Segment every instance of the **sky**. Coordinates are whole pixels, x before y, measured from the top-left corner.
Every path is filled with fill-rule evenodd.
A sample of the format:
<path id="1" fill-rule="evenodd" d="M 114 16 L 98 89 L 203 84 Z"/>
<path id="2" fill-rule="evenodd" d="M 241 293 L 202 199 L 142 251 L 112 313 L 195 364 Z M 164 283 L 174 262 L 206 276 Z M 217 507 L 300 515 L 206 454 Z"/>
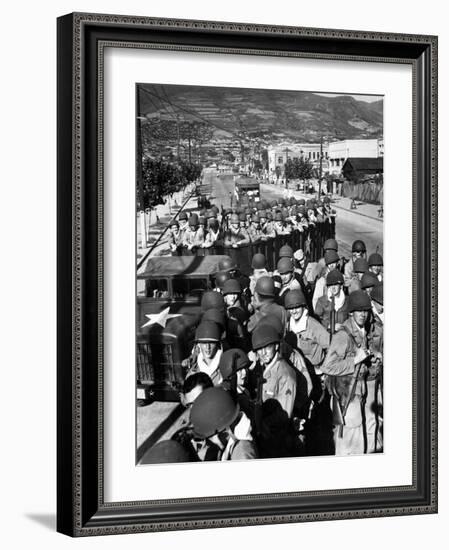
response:
<path id="1" fill-rule="evenodd" d="M 330 97 L 335 97 L 343 95 L 348 95 L 356 100 L 360 101 L 364 101 L 369 103 L 381 100 L 383 99 L 383 96 L 375 95 L 350 94 L 346 94 L 340 93 L 342 94 L 334 93 L 328 93 L 312 92 L 318 95 Z"/>

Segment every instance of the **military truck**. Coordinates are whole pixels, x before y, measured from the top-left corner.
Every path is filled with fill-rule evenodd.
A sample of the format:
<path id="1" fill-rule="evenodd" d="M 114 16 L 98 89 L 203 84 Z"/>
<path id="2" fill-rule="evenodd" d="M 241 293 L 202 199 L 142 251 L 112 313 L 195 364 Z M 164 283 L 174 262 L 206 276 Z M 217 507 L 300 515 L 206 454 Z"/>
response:
<path id="1" fill-rule="evenodd" d="M 201 316 L 200 302 L 203 292 L 213 287 L 213 276 L 218 270 L 218 263 L 227 257 L 219 254 L 208 256 L 192 256 L 154 257 L 149 259 L 143 272 L 137 275 L 139 285 L 144 284 L 145 296 L 137 296 L 136 319 L 137 346 L 136 361 L 137 397 L 145 402 L 154 401 L 178 401 L 180 392 L 184 379 L 182 361 L 189 357 L 193 348 L 195 331 Z"/>
<path id="2" fill-rule="evenodd" d="M 260 184 L 258 180 L 252 177 L 239 177 L 235 183 L 235 187 L 238 197 L 239 204 L 243 205 L 247 205 L 250 200 L 254 200 L 255 202 L 259 202 L 260 198 Z"/>

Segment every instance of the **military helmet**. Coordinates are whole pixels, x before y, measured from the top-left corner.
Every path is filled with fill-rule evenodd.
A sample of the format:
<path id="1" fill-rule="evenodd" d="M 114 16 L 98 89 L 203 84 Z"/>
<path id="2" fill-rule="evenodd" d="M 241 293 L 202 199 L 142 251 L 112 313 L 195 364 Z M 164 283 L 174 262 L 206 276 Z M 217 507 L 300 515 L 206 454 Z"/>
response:
<path id="1" fill-rule="evenodd" d="M 277 206 L 278 202 L 277 200 L 271 200 L 270 203 L 270 207 L 273 208 Z"/>
<path id="2" fill-rule="evenodd" d="M 335 269 L 333 269 L 327 274 L 326 279 L 326 285 L 329 286 L 337 284 L 339 284 L 343 285 L 344 283 L 344 278 L 342 274 L 339 270 Z"/>
<path id="3" fill-rule="evenodd" d="M 326 204 L 330 204 L 331 202 L 331 200 L 329 196 L 325 196 L 323 199 L 323 203 Z"/>
<path id="4" fill-rule="evenodd" d="M 357 258 L 354 262 L 353 267 L 353 271 L 357 273 L 364 273 L 369 270 L 368 269 L 368 263 L 366 259 L 364 258 Z"/>
<path id="5" fill-rule="evenodd" d="M 206 321 L 210 321 L 215 323 L 223 330 L 225 327 L 226 322 L 225 318 L 225 314 L 223 310 L 219 309 L 212 308 L 205 311 L 201 319 L 201 323 Z"/>
<path id="6" fill-rule="evenodd" d="M 255 327 L 260 327 L 264 325 L 268 325 L 275 329 L 278 334 L 280 339 L 282 339 L 284 332 L 284 323 L 280 317 L 273 312 L 273 314 L 268 314 L 263 316 L 259 321 Z"/>
<path id="7" fill-rule="evenodd" d="M 306 306 L 307 304 L 305 297 L 301 289 L 293 289 L 286 293 L 284 300 L 284 305 L 285 309 L 289 309 Z"/>
<path id="8" fill-rule="evenodd" d="M 170 227 L 174 226 L 179 227 L 179 223 L 178 220 L 174 219 L 169 222 L 169 227 Z"/>
<path id="9" fill-rule="evenodd" d="M 366 248 L 365 243 L 361 240 L 355 240 L 352 245 L 352 252 L 366 252 Z"/>
<path id="10" fill-rule="evenodd" d="M 281 275 L 282 274 L 292 272 L 294 271 L 294 268 L 293 263 L 291 257 L 281 257 L 278 262 L 277 265 L 277 269 Z"/>
<path id="11" fill-rule="evenodd" d="M 203 312 L 209 309 L 214 308 L 224 310 L 224 300 L 222 295 L 220 292 L 212 291 L 207 291 L 203 293 L 201 301 L 201 308 Z"/>
<path id="12" fill-rule="evenodd" d="M 304 205 L 299 205 L 297 211 L 299 215 L 304 215 L 306 213 L 306 209 Z"/>
<path id="13" fill-rule="evenodd" d="M 338 251 L 338 244 L 336 240 L 332 238 L 325 240 L 323 247 L 324 250 L 333 250 Z"/>
<path id="14" fill-rule="evenodd" d="M 265 218 L 267 217 L 267 213 L 265 209 L 263 209 L 259 211 L 259 218 Z"/>
<path id="15" fill-rule="evenodd" d="M 262 296 L 273 297 L 275 296 L 275 290 L 274 283 L 272 278 L 268 276 L 261 276 L 257 281 L 255 287 L 255 291 Z"/>
<path id="16" fill-rule="evenodd" d="M 231 224 L 238 224 L 240 220 L 239 218 L 239 214 L 235 213 L 234 212 L 231 216 L 230 221 Z"/>
<path id="17" fill-rule="evenodd" d="M 258 223 L 260 222 L 260 218 L 258 214 L 253 214 L 251 218 L 251 221 L 254 223 Z"/>
<path id="18" fill-rule="evenodd" d="M 298 198 L 297 204 L 303 206 L 305 206 L 306 202 L 304 198 L 300 198 L 299 200 Z"/>
<path id="19" fill-rule="evenodd" d="M 195 341 L 200 342 L 220 342 L 221 338 L 220 329 L 217 323 L 212 321 L 206 320 L 201 322 L 198 326 L 196 330 L 195 337 Z"/>
<path id="20" fill-rule="evenodd" d="M 348 299 L 348 308 L 349 312 L 360 311 L 367 311 L 371 310 L 371 301 L 369 295 L 363 290 L 356 290 L 349 294 Z"/>
<path id="21" fill-rule="evenodd" d="M 287 257 L 288 258 L 292 258 L 293 256 L 293 251 L 292 247 L 287 244 L 281 247 L 279 251 L 279 258 Z"/>
<path id="22" fill-rule="evenodd" d="M 371 266 L 383 266 L 383 258 L 380 254 L 376 253 L 374 253 L 370 255 L 368 259 L 368 265 Z"/>
<path id="23" fill-rule="evenodd" d="M 219 261 L 218 266 L 218 271 L 232 271 L 236 269 L 237 269 L 237 267 L 233 260 L 229 257 L 227 257 Z"/>
<path id="24" fill-rule="evenodd" d="M 281 221 L 281 222 L 283 221 L 283 217 L 282 212 L 278 211 L 275 213 L 274 220 L 277 221 Z"/>
<path id="25" fill-rule="evenodd" d="M 220 359 L 219 365 L 219 369 L 222 376 L 223 380 L 226 380 L 239 370 L 247 368 L 250 366 L 250 361 L 246 353 L 242 350 L 238 348 L 232 348 L 225 351 L 222 355 Z"/>
<path id="26" fill-rule="evenodd" d="M 197 214 L 192 214 L 189 219 L 189 226 L 195 227 L 198 226 L 199 221 L 198 216 Z"/>
<path id="27" fill-rule="evenodd" d="M 191 461 L 188 451 L 184 448 L 182 444 L 177 441 L 171 440 L 164 440 L 158 442 L 147 450 L 141 459 L 139 463 L 144 464 L 177 463 Z"/>
<path id="28" fill-rule="evenodd" d="M 253 256 L 251 265 L 252 269 L 264 269 L 266 265 L 266 259 L 264 255 L 260 253 L 257 253 Z"/>
<path id="29" fill-rule="evenodd" d="M 252 347 L 254 351 L 258 350 L 271 344 L 280 343 L 280 335 L 276 329 L 269 324 L 259 324 L 254 330 L 252 334 Z"/>
<path id="30" fill-rule="evenodd" d="M 339 258 L 338 254 L 335 250 L 331 249 L 325 251 L 324 256 L 324 260 L 326 265 L 327 265 L 338 262 L 340 258 Z"/>
<path id="31" fill-rule="evenodd" d="M 206 225 L 206 218 L 202 216 L 200 216 L 198 221 L 199 225 Z"/>
<path id="32" fill-rule="evenodd" d="M 217 206 L 216 205 L 212 205 L 211 207 L 211 211 L 214 212 L 215 216 L 217 216 L 219 212 L 219 210 Z"/>
<path id="33" fill-rule="evenodd" d="M 242 289 L 240 283 L 240 282 L 236 279 L 229 278 L 224 284 L 222 293 L 224 294 L 222 295 L 233 294 L 240 294 L 242 293 Z"/>
<path id="34" fill-rule="evenodd" d="M 239 222 L 245 222 L 246 220 L 246 214 L 242 212 L 242 213 L 239 214 L 238 219 L 239 217 Z M 232 224 L 232 219 L 231 222 Z"/>
<path id="35" fill-rule="evenodd" d="M 379 283 L 372 289 L 371 294 L 371 300 L 383 305 L 383 284 Z"/>
<path id="36" fill-rule="evenodd" d="M 217 286 L 221 289 L 223 288 L 223 286 L 228 279 L 230 279 L 230 274 L 227 272 L 218 272 L 215 276 L 215 282 Z"/>
<path id="37" fill-rule="evenodd" d="M 239 413 L 239 406 L 234 401 L 229 392 L 219 387 L 213 387 L 205 390 L 197 397 L 192 406 L 190 414 L 190 421 L 193 425 L 194 433 L 197 437 L 204 438 L 210 437 L 222 431 L 233 423 L 236 419 Z"/>
<path id="38" fill-rule="evenodd" d="M 179 215 L 179 217 L 178 215 L 179 220 L 187 220 L 188 218 L 187 213 L 184 211 L 182 211 Z"/>
<path id="39" fill-rule="evenodd" d="M 361 279 L 361 288 L 364 289 L 376 286 L 379 282 L 379 281 L 376 276 L 372 273 L 368 271 L 363 274 L 363 275 Z"/>
<path id="40" fill-rule="evenodd" d="M 205 215 L 206 219 L 216 218 L 216 215 L 212 209 L 210 209 L 206 211 Z"/>
<path id="41" fill-rule="evenodd" d="M 267 220 L 272 220 L 273 218 L 272 212 L 271 211 L 267 211 L 266 216 Z"/>

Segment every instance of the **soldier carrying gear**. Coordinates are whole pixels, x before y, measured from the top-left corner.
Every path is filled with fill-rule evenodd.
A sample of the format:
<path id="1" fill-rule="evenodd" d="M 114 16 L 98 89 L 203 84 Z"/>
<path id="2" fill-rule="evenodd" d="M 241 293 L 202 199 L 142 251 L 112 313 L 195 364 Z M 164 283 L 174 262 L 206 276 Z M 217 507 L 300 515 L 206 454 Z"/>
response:
<path id="1" fill-rule="evenodd" d="M 219 451 L 218 460 L 231 460 L 254 459 L 258 457 L 257 450 L 251 434 L 251 423 L 244 413 L 240 411 L 240 407 L 233 399 L 229 392 L 221 388 L 208 388 L 200 394 L 192 406 L 190 418 L 196 437 L 207 439 L 218 447 Z"/>
<path id="2" fill-rule="evenodd" d="M 348 307 L 348 299 L 343 291 L 344 279 L 342 273 L 338 270 L 331 270 L 326 277 L 326 284 L 327 290 L 326 294 L 318 299 L 315 310 L 315 314 L 325 329 L 329 331 L 331 336 L 340 329 L 343 322 L 347 319 L 349 314 Z"/>
<path id="3" fill-rule="evenodd" d="M 334 433 L 335 451 L 338 456 L 376 452 L 382 449 L 380 418 L 378 414 L 379 402 L 379 387 L 376 381 L 379 375 L 378 367 L 371 364 L 372 354 L 368 349 L 367 332 L 367 323 L 372 306 L 369 296 L 363 290 L 355 290 L 348 298 L 349 319 L 343 323 L 342 329 L 337 332 L 331 342 L 327 356 L 321 368 L 328 377 L 327 381 L 329 390 L 332 396 L 335 428 Z"/>

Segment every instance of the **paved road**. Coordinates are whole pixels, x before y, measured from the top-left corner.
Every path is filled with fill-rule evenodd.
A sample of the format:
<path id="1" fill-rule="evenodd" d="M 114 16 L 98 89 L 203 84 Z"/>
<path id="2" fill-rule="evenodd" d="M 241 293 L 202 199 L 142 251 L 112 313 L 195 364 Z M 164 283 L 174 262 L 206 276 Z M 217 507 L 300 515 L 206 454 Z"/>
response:
<path id="1" fill-rule="evenodd" d="M 231 197 L 233 197 L 235 185 L 234 180 L 234 175 L 230 175 L 226 174 L 218 175 L 216 169 L 205 169 L 203 176 L 203 185 L 211 185 L 211 201 L 219 207 L 222 205 L 228 209 L 231 205 Z"/>

